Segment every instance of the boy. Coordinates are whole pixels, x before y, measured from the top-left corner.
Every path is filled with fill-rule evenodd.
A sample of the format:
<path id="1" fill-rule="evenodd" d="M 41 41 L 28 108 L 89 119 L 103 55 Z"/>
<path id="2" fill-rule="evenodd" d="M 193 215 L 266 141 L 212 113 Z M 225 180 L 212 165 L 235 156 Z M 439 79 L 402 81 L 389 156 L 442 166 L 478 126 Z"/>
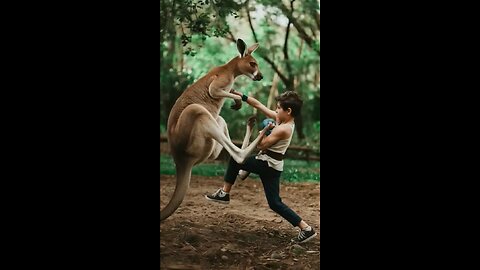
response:
<path id="1" fill-rule="evenodd" d="M 276 98 L 278 108 L 274 111 L 269 109 L 253 97 L 248 97 L 236 91 L 232 91 L 232 93 L 242 96 L 242 100 L 263 113 L 269 118 L 275 119 L 278 125 L 272 130 L 270 136 L 264 136 L 257 147 L 262 151 L 257 155 L 250 156 L 243 164 L 238 164 L 231 157 L 224 178 L 224 186 L 211 195 L 205 195 L 206 199 L 217 202 L 224 203 L 229 203 L 229 193 L 233 185 L 240 170 L 254 173 L 259 175 L 263 185 L 266 198 L 271 209 L 291 223 L 294 227 L 298 226 L 301 230 L 298 236 L 291 240 L 301 243 L 307 242 L 315 237 L 317 233 L 291 209 L 283 203 L 279 195 L 280 176 L 283 170 L 283 157 L 292 139 L 294 128 L 294 119 L 300 112 L 303 102 L 295 92 L 291 91 L 286 92 Z M 272 124 L 269 124 L 270 128 L 274 128 Z"/>

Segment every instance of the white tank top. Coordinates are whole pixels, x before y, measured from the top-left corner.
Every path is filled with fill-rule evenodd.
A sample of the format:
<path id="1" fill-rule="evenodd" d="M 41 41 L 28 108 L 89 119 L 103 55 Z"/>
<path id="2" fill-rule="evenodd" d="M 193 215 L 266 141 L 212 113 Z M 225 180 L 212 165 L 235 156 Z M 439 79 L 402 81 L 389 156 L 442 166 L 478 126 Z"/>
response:
<path id="1" fill-rule="evenodd" d="M 280 140 L 275 144 L 269 147 L 268 150 L 272 151 L 277 153 L 284 154 L 288 148 L 291 142 L 292 136 L 293 138 L 294 128 L 294 124 L 291 124 L 292 131 L 290 137 L 287 139 Z M 283 168 L 284 162 L 282 159 L 281 161 L 274 159 L 269 156 L 265 154 L 261 154 L 259 153 L 256 157 L 256 159 L 260 160 L 267 161 L 269 167 L 270 167 L 278 171 L 283 171 Z"/>

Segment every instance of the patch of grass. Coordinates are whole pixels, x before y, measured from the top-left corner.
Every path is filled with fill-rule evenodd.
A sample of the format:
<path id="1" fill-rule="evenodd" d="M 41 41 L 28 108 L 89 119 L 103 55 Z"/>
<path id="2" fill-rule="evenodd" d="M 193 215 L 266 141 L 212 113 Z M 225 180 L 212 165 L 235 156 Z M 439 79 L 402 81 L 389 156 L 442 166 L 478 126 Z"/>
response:
<path id="1" fill-rule="evenodd" d="M 281 176 L 281 182 L 320 182 L 320 162 L 316 161 L 311 161 L 309 162 L 301 160 L 294 160 L 286 159 L 284 165 L 284 170 Z M 195 166 L 192 170 L 192 175 L 209 176 L 223 176 L 227 166 L 226 161 L 221 163 L 206 163 Z M 160 155 L 160 174 L 175 175 L 175 166 L 172 157 L 168 155 Z M 252 173 L 249 177 L 260 180 L 258 176 Z"/>

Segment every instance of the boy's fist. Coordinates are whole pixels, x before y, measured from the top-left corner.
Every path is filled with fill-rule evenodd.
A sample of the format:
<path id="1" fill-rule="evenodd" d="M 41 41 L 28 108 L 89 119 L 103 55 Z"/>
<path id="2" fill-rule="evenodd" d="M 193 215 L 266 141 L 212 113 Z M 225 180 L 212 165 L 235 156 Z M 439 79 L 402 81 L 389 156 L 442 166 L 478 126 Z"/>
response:
<path id="1" fill-rule="evenodd" d="M 242 102 L 241 100 L 237 100 L 235 99 L 233 104 L 232 104 L 230 108 L 234 110 L 239 110 L 242 106 Z"/>
<path id="2" fill-rule="evenodd" d="M 267 127 L 265 134 L 265 136 L 266 136 L 270 135 L 271 131 L 275 126 L 275 121 L 273 119 L 267 118 L 268 119 L 264 119 L 261 124 L 260 127 L 260 128 L 264 129 L 263 128 Z"/>

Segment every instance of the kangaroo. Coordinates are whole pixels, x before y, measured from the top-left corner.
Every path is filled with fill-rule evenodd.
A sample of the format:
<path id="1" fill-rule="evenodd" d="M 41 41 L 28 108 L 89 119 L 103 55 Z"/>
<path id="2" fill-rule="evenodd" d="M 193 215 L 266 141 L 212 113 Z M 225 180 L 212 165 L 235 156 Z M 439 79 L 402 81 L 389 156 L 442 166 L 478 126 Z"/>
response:
<path id="1" fill-rule="evenodd" d="M 242 94 L 232 89 L 233 83 L 238 76 L 245 75 L 255 81 L 260 81 L 263 77 L 252 54 L 258 47 L 258 42 L 248 48 L 243 40 L 238 39 L 236 44 L 240 55 L 230 60 L 227 64 L 214 68 L 186 89 L 176 101 L 169 114 L 167 126 L 167 135 L 171 153 L 176 167 L 176 186 L 173 194 L 169 202 L 160 212 L 161 221 L 173 214 L 182 202 L 189 186 L 193 166 L 208 160 L 213 160 L 217 158 L 223 147 L 237 163 L 243 163 L 247 157 L 255 148 L 270 126 L 265 127 L 254 141 L 244 149 L 240 149 L 231 142 L 226 122 L 219 114 L 226 97 L 234 100 L 235 104 L 232 108 L 238 110 L 241 106 Z"/>

